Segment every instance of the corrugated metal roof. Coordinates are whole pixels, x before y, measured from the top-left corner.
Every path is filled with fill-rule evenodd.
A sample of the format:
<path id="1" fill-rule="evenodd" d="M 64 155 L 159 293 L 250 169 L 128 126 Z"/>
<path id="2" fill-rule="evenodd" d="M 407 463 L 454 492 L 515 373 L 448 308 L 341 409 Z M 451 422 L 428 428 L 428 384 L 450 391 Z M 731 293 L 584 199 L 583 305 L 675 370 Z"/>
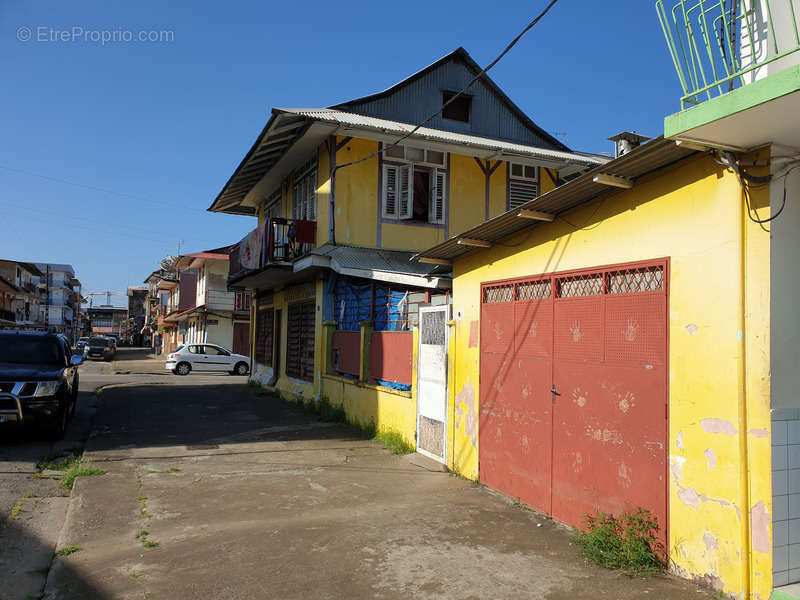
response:
<path id="1" fill-rule="evenodd" d="M 542 148 L 454 132 L 422 127 L 411 138 L 450 144 L 455 144 L 526 157 L 553 160 L 569 164 L 578 164 L 588 166 L 593 166 L 605 163 L 607 159 L 595 156 Z M 405 135 L 414 129 L 415 125 L 331 109 L 321 108 L 277 108 L 275 111 L 309 118 L 334 124 L 367 129 L 386 134 Z"/>
<path id="2" fill-rule="evenodd" d="M 556 215 L 570 210 L 614 189 L 606 185 L 593 182 L 593 177 L 601 173 L 633 180 L 674 163 L 697 152 L 679 146 L 673 141 L 659 137 L 614 160 L 602 165 L 547 193 L 521 206 L 521 209 L 535 210 Z M 415 258 L 422 257 L 449 260 L 475 249 L 458 243 L 458 238 L 468 238 L 490 242 L 494 242 L 541 223 L 516 216 L 520 209 L 514 209 L 452 237 L 448 240 L 417 254 Z"/>
<path id="3" fill-rule="evenodd" d="M 410 261 L 415 253 L 402 251 L 325 244 L 309 252 L 309 254 L 329 257 L 343 268 L 370 271 L 378 271 L 417 276 L 426 276 L 440 270 L 431 265 Z M 435 275 L 441 278 L 441 273 Z"/>

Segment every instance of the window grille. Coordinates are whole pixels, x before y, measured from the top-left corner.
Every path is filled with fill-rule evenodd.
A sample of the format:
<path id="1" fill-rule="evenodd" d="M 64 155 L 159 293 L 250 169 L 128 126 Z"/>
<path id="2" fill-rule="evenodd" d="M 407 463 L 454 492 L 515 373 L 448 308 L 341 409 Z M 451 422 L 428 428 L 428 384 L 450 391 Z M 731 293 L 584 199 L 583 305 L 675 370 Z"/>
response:
<path id="1" fill-rule="evenodd" d="M 445 344 L 446 333 L 445 329 L 446 325 L 446 315 L 445 311 L 434 311 L 430 312 L 423 312 L 421 315 L 420 340 L 422 344 L 441 345 Z"/>
<path id="2" fill-rule="evenodd" d="M 664 291 L 664 266 L 658 266 L 654 266 L 635 268 L 611 272 L 607 274 L 607 288 L 609 294 L 617 294 Z"/>
<path id="3" fill-rule="evenodd" d="M 484 288 L 484 303 L 495 303 L 510 302 L 514 300 L 514 284 L 504 284 L 501 285 Z"/>
<path id="4" fill-rule="evenodd" d="M 564 298 L 594 296 L 603 294 L 603 279 L 602 274 L 596 273 L 566 277 L 558 279 L 558 297 Z"/>
<path id="5" fill-rule="evenodd" d="M 548 278 L 548 280 L 524 282 L 517 284 L 517 300 L 538 300 L 551 297 L 551 282 Z"/>
<path id="6" fill-rule="evenodd" d="M 314 353 L 315 300 L 292 303 L 288 306 L 287 324 L 286 373 L 290 376 L 313 382 Z"/>

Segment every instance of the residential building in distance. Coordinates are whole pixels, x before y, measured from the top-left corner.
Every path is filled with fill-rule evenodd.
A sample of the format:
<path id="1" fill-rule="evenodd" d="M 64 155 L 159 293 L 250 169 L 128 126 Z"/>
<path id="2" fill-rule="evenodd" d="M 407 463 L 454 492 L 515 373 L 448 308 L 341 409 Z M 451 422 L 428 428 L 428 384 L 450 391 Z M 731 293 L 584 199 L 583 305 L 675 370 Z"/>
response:
<path id="1" fill-rule="evenodd" d="M 181 343 L 201 343 L 205 342 L 217 344 L 236 353 L 246 355 L 250 355 L 250 291 L 228 291 L 227 282 L 229 270 L 229 247 L 218 249 L 179 256 L 175 264 L 177 271 L 196 273 L 196 290 L 193 306 L 169 317 L 168 321 L 177 323 Z"/>
<path id="2" fill-rule="evenodd" d="M 176 270 L 174 263 L 165 268 L 155 271 L 149 275 L 145 282 L 150 288 L 147 311 L 148 326 L 154 348 L 164 354 L 171 352 L 181 343 L 185 340 L 186 331 L 184 327 L 179 332 L 179 323 L 175 318 L 178 313 L 191 309 L 195 306 L 197 283 L 197 272 L 192 270 Z"/>
<path id="3" fill-rule="evenodd" d="M 146 311 L 145 307 L 149 290 L 149 286 L 133 286 L 127 288 L 128 306 L 126 338 L 129 343 L 134 346 L 141 346 L 143 343 L 143 330 L 145 326 Z M 149 336 L 146 343 L 150 344 Z"/>
<path id="4" fill-rule="evenodd" d="M 5 329 L 16 328 L 16 314 L 15 310 L 16 296 L 20 289 L 15 285 L 0 275 L 0 328 Z"/>
<path id="5" fill-rule="evenodd" d="M 80 281 L 76 278 L 74 269 L 70 264 L 47 263 L 34 263 L 42 274 L 38 279 L 38 287 L 45 299 L 42 308 L 44 312 L 44 324 L 46 328 L 62 333 L 69 339 L 74 341 L 76 328 L 79 318 L 80 306 L 82 301 Z"/>
<path id="6" fill-rule="evenodd" d="M 6 260 L 0 260 L 0 276 L 6 281 L 14 284 L 18 289 L 15 296 L 14 305 L 14 328 L 22 329 L 40 330 L 44 328 L 44 312 L 42 308 L 44 301 L 38 286 L 38 280 L 43 274 L 34 264 L 25 262 Z"/>
<path id="7" fill-rule="evenodd" d="M 128 311 L 127 307 L 116 307 L 109 305 L 101 305 L 87 308 L 86 313 L 90 323 L 91 336 L 100 336 L 113 335 L 122 340 L 127 330 Z"/>
<path id="8" fill-rule="evenodd" d="M 210 207 L 210 211 L 257 216 L 259 225 L 231 251 L 229 287 L 253 292 L 252 333 L 253 380 L 292 398 L 329 398 L 354 420 L 399 432 L 421 451 L 444 461 L 444 413 L 426 408 L 445 396 L 444 356 L 416 351 L 429 343 L 424 325 L 429 319 L 444 324 L 450 320 L 452 278 L 448 265 L 412 263 L 413 254 L 519 206 L 609 159 L 573 152 L 526 116 L 461 47 L 385 91 L 326 108 L 298 109 L 278 108 Z M 398 145 L 394 143 L 439 108 L 443 112 Z M 478 77 L 466 94 L 453 97 L 474 77 Z M 464 236 L 463 245 L 481 243 Z M 421 339 L 416 329 L 423 323 Z"/>

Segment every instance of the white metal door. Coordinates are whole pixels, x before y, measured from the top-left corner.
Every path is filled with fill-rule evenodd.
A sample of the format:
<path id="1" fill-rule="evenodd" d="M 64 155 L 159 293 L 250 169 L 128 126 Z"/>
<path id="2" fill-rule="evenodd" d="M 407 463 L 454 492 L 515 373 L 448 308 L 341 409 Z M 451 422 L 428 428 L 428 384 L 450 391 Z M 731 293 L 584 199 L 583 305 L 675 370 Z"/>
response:
<path id="1" fill-rule="evenodd" d="M 417 450 L 422 453 L 444 463 L 446 452 L 446 421 L 448 334 L 447 324 L 449 313 L 449 306 L 437 306 L 435 307 L 420 307 L 420 325 L 417 376 L 418 415 L 417 422 Z"/>

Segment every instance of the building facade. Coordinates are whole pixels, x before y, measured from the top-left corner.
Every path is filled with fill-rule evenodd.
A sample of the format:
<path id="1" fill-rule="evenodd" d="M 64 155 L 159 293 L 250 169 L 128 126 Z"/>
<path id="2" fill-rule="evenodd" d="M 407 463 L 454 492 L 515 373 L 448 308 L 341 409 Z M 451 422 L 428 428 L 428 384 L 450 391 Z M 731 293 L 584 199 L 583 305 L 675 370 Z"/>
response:
<path id="1" fill-rule="evenodd" d="M 124 339 L 127 331 L 128 309 L 124 307 L 116 307 L 109 305 L 101 305 L 87 308 L 86 312 L 90 325 L 91 336 L 105 336 L 112 335 L 116 337 L 120 340 Z"/>
<path id="2" fill-rule="evenodd" d="M 571 177 L 608 159 L 574 153 L 533 123 L 486 75 L 479 77 L 468 93 L 450 101 L 481 69 L 461 48 L 383 92 L 325 109 L 274 109 L 269 123 L 211 207 L 211 211 L 258 216 L 258 226 L 231 252 L 229 287 L 252 291 L 253 379 L 289 397 L 307 400 L 325 398 L 343 407 L 351 420 L 398 432 L 418 448 L 443 459 L 443 415 L 427 412 L 424 389 L 437 396 L 444 393 L 441 374 L 427 371 L 441 363 L 443 356 L 418 356 L 418 325 L 428 321 L 445 323 L 452 299 L 449 269 L 410 261 L 414 253 L 554 188 L 564 177 Z M 443 106 L 442 115 L 397 145 L 397 140 L 413 129 L 413 124 Z"/>

